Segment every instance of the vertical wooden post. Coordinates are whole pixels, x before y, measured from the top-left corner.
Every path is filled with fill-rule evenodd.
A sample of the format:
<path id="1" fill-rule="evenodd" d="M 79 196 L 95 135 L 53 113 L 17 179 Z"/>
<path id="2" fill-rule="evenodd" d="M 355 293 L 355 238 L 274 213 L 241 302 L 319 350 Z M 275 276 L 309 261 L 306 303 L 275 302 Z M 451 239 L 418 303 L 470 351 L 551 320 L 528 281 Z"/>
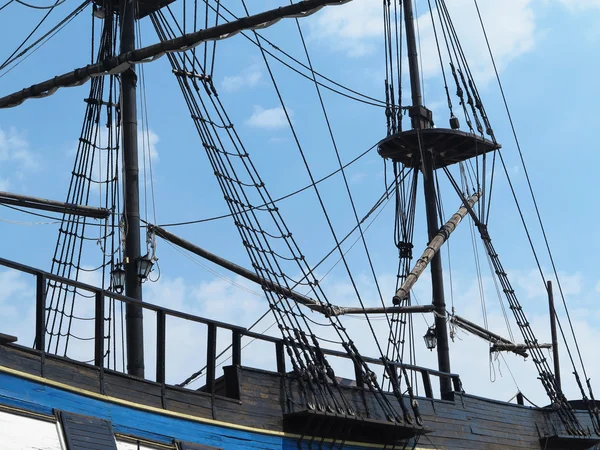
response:
<path id="1" fill-rule="evenodd" d="M 207 361 L 206 368 L 207 366 L 206 379 L 206 391 L 210 393 L 214 393 L 215 384 L 216 364 L 216 351 L 217 331 L 216 326 L 213 322 L 208 324 L 207 339 Z"/>
<path id="2" fill-rule="evenodd" d="M 276 352 L 277 370 L 279 374 L 284 375 L 285 375 L 286 371 L 285 354 L 285 348 L 283 342 L 284 341 L 277 341 L 275 345 L 276 347 Z"/>
<path id="3" fill-rule="evenodd" d="M 121 74 L 121 129 L 123 164 L 124 213 L 125 223 L 124 269 L 126 273 L 125 295 L 129 297 L 142 301 L 142 290 L 141 281 L 138 276 L 137 263 L 141 256 L 140 233 L 140 219 L 138 145 L 137 138 L 138 133 L 137 120 L 137 78 L 134 65 L 131 66 Z M 128 302 L 126 306 L 127 370 L 130 375 L 144 378 L 144 370 L 143 309 L 139 303 Z M 135 50 L 135 16 L 137 8 L 137 0 L 122 0 L 121 4 L 120 17 L 120 53 L 126 53 Z"/>
<path id="4" fill-rule="evenodd" d="M 552 282 L 548 279 L 547 284 L 548 297 L 550 316 L 550 320 L 552 343 L 552 347 L 554 367 L 554 373 L 555 377 L 556 385 L 559 391 L 562 392 L 560 370 L 558 347 L 557 331 L 556 326 L 556 313 L 554 305 L 553 291 L 552 286 Z"/>
<path id="5" fill-rule="evenodd" d="M 422 370 L 421 373 L 423 381 L 423 385 L 425 392 L 426 397 L 429 398 L 433 398 L 433 390 L 432 388 L 430 376 L 428 371 L 426 370 Z"/>
<path id="6" fill-rule="evenodd" d="M 156 383 L 165 383 L 166 351 L 166 316 L 164 311 L 158 310 L 156 313 L 157 326 L 156 357 Z"/>
<path id="7" fill-rule="evenodd" d="M 239 330 L 232 330 L 232 364 L 235 366 L 241 366 L 241 334 Z"/>
<path id="8" fill-rule="evenodd" d="M 104 317 L 105 313 L 104 302 L 104 295 L 102 291 L 95 291 L 95 323 L 94 352 L 94 363 L 96 367 L 103 367 L 104 361 Z"/>
<path id="9" fill-rule="evenodd" d="M 46 313 L 45 315 L 46 307 L 46 278 L 44 274 L 38 273 L 36 276 L 36 328 L 35 349 L 41 351 L 45 351 L 45 339 L 46 327 L 45 323 Z"/>
<path id="10" fill-rule="evenodd" d="M 363 376 L 362 367 L 354 361 L 354 367 L 356 383 L 357 387 L 362 388 L 364 388 L 364 381 Z"/>
<path id="11" fill-rule="evenodd" d="M 453 377 L 452 376 L 452 381 L 455 393 L 456 392 L 461 392 L 463 391 L 461 382 L 459 377 L 458 375 Z"/>
<path id="12" fill-rule="evenodd" d="M 523 406 L 524 404 L 524 397 L 522 393 L 520 392 L 518 392 L 516 396 L 517 402 L 517 404 Z"/>

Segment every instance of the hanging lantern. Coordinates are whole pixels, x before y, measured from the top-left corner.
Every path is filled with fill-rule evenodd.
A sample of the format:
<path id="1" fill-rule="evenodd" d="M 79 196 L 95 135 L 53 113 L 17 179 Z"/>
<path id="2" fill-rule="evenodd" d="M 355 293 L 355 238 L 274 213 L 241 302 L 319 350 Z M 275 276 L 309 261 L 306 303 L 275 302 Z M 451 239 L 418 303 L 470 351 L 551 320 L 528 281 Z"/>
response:
<path id="1" fill-rule="evenodd" d="M 430 326 L 432 327 L 429 327 L 426 333 L 423 337 L 427 348 L 432 351 L 436 346 L 437 344 L 437 339 L 435 330 L 435 326 Z"/>
<path id="2" fill-rule="evenodd" d="M 148 252 L 146 255 L 142 257 L 137 260 L 137 272 L 140 282 L 144 282 L 148 277 L 153 267 L 153 261 Z"/>
<path id="3" fill-rule="evenodd" d="M 123 268 L 121 263 L 117 263 L 114 268 L 111 272 L 111 283 L 113 291 L 114 291 L 120 294 L 124 291 L 125 283 L 125 271 Z"/>
<path id="4" fill-rule="evenodd" d="M 93 4 L 93 9 L 92 13 L 94 17 L 100 19 L 104 19 L 106 14 L 104 8 L 95 4 Z"/>

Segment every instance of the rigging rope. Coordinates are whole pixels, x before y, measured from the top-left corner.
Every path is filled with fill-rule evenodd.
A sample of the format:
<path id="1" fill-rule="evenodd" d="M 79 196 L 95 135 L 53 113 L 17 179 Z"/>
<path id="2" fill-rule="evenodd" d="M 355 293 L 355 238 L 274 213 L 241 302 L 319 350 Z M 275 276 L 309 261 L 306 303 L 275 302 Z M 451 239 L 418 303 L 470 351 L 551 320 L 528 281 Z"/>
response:
<path id="1" fill-rule="evenodd" d="M 67 198 L 68 203 L 88 205 L 93 188 L 98 190 L 101 205 L 113 212 L 100 227 L 91 230 L 98 231 L 98 236 L 89 236 L 88 219 L 75 215 L 64 213 L 62 219 L 51 268 L 53 274 L 77 280 L 82 272 L 99 272 L 103 289 L 110 289 L 110 275 L 115 264 L 115 257 L 118 253 L 118 217 L 114 212 L 118 210 L 119 199 L 118 190 L 119 129 L 116 125 L 119 121 L 119 111 L 115 103 L 118 87 L 115 76 L 96 78 L 92 81 L 77 152 Z M 46 326 L 48 351 L 68 357 L 70 339 L 87 340 L 92 338 L 75 334 L 72 328 L 79 321 L 92 319 L 75 314 L 80 297 L 89 297 L 88 294 L 58 282 L 49 282 L 47 294 L 48 300 Z M 116 353 L 116 321 L 114 300 L 107 300 L 105 327 L 107 344 L 105 357 L 109 367 L 117 368 Z M 116 23 L 111 12 L 107 11 L 107 18 L 104 23 L 98 57 L 98 61 L 115 54 Z M 85 241 L 101 247 L 103 264 L 90 270 L 83 267 L 83 254 L 86 249 Z M 101 119 L 106 119 L 106 134 L 100 131 Z M 93 175 L 96 170 L 99 178 L 95 179 Z"/>
<path id="2" fill-rule="evenodd" d="M 54 4 L 53 5 L 43 6 L 33 5 L 25 2 L 21 0 L 13 0 L 20 4 L 27 7 L 34 9 L 43 10 L 52 9 L 64 3 L 67 0 L 60 0 Z"/>
<path id="3" fill-rule="evenodd" d="M 86 0 L 81 4 L 71 13 L 50 30 L 28 47 L 17 54 L 16 54 L 35 32 L 36 28 L 30 35 L 13 53 L 0 67 L 0 72 L 5 69 L 15 61 L 15 64 L 0 74 L 0 78 L 1 78 L 10 72 L 38 50 L 64 28 L 87 7 L 91 0 Z M 1 10 L 11 2 L 9 2 L 0 9 Z"/>
<path id="4" fill-rule="evenodd" d="M 377 146 L 377 144 L 375 144 L 344 165 L 342 167 L 315 181 L 315 184 L 311 183 L 303 187 L 283 196 L 273 200 L 272 203 L 278 203 L 286 199 L 290 198 L 311 188 L 316 184 L 319 184 L 337 174 L 357 161 L 367 154 Z M 179 226 L 200 223 L 222 219 L 232 216 L 231 212 L 230 214 L 225 214 L 209 218 L 164 224 L 158 225 L 163 228 L 173 226 Z M 263 204 L 255 207 L 256 208 L 262 208 L 267 206 L 267 204 Z"/>
<path id="5" fill-rule="evenodd" d="M 293 261 L 308 281 L 316 297 L 330 306 L 298 247 L 272 200 L 226 114 L 211 79 L 205 76 L 200 79 L 205 89 L 201 91 L 196 76 L 190 82 L 187 77 L 179 76 L 177 78 L 218 181 L 224 193 L 228 206 L 235 218 L 235 223 L 257 273 L 269 281 L 288 287 L 288 283 L 280 264 L 286 260 Z M 297 304 L 265 288 L 265 292 L 284 338 L 284 343 L 300 384 L 304 404 L 310 407 L 354 414 L 354 410 L 340 394 L 340 388 L 332 368 L 320 349 L 317 337 L 311 332 L 305 315 Z M 375 395 L 377 401 L 390 420 L 400 420 L 382 392 L 371 371 L 362 358 L 337 317 L 328 318 L 350 357 L 365 375 L 365 384 Z M 248 185 L 252 185 L 261 202 L 267 205 L 261 212 L 268 215 L 278 231 L 265 234 L 249 197 Z M 162 41 L 169 38 L 164 29 L 169 27 L 163 14 L 158 12 L 151 17 Z M 168 55 L 176 74 L 187 55 Z M 221 126 L 215 127 L 216 120 L 197 120 L 201 117 L 207 117 L 209 103 L 216 112 Z M 226 133 L 229 144 L 236 152 L 224 151 L 220 133 Z M 274 250 L 275 240 L 280 241 L 285 251 L 292 256 L 282 259 L 283 253 Z M 405 406 L 401 403 L 405 420 L 412 421 Z M 250 178 L 250 182 L 242 182 L 238 176 L 242 172 Z M 322 383 L 328 379 L 332 384 Z M 196 62 L 202 71 L 201 63 Z"/>
<path id="6" fill-rule="evenodd" d="M 299 70 L 293 67 L 271 52 L 263 47 L 262 50 L 270 56 L 285 66 L 308 80 L 312 82 L 312 74 L 324 80 L 361 98 L 358 98 L 343 92 L 337 90 L 321 82 L 317 83 L 322 87 L 345 97 L 367 104 L 385 108 L 386 102 L 347 87 L 318 72 L 313 70 L 305 64 L 300 61 L 287 52 L 286 52 L 258 32 L 254 33 L 256 41 L 245 32 L 239 34 L 241 34 L 249 41 L 257 47 L 261 46 L 260 39 L 276 51 L 288 58 L 304 69 L 310 71 L 311 75 L 304 74 Z M 222 14 L 218 13 L 218 9 L 209 4 L 208 0 L 203 0 L 207 6 L 226 22 L 229 22 Z M 235 20 L 240 19 L 223 5 L 219 4 L 221 9 L 229 14 Z M 174 20 L 176 19 L 168 5 L 167 8 Z"/>

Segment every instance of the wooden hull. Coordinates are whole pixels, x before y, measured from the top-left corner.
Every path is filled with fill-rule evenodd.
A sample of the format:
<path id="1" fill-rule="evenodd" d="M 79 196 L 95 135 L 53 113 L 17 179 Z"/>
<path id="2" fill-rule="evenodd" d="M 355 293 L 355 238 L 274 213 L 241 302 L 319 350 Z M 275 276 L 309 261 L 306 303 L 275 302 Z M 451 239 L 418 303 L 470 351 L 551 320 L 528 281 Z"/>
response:
<path id="1" fill-rule="evenodd" d="M 216 394 L 186 390 L 134 378 L 57 357 L 41 356 L 38 352 L 13 345 L 0 346 L 0 406 L 4 425 L 16 414 L 29 421 L 33 431 L 55 421 L 56 411 L 64 411 L 104 419 L 111 423 L 120 449 L 129 449 L 127 442 L 138 441 L 152 449 L 157 445 L 173 449 L 173 441 L 184 441 L 222 449 L 292 449 L 305 448 L 342 448 L 350 450 L 384 447 L 380 445 L 357 442 L 344 442 L 341 433 L 337 441 L 325 440 L 284 432 L 281 396 L 281 376 L 276 373 L 240 367 L 226 368 L 226 376 L 217 380 Z M 555 434 L 561 429 L 554 414 L 551 410 L 525 407 L 457 393 L 453 402 L 421 398 L 419 402 L 425 425 L 433 431 L 417 439 L 408 439 L 392 448 L 451 449 L 544 449 L 539 437 Z M 0 427 L 0 443 L 14 440 L 14 427 Z M 571 444 L 549 444 L 546 448 L 590 448 L 579 441 Z M 1 448 L 12 449 L 30 448 L 14 443 Z M 349 395 L 359 395 L 359 388 L 348 387 Z M 38 434 L 48 441 L 48 426 Z M 588 424 L 586 414 L 578 413 L 583 424 Z M 52 444 L 40 448 L 53 449 Z"/>

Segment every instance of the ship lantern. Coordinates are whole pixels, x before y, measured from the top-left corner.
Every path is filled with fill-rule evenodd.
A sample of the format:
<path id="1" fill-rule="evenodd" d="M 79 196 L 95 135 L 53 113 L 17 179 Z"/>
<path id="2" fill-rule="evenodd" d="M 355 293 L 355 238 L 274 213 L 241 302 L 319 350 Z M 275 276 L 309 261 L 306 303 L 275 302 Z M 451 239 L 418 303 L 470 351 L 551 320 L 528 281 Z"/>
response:
<path id="1" fill-rule="evenodd" d="M 138 277 L 141 282 L 145 281 L 148 277 L 153 267 L 153 261 L 148 253 L 142 257 L 137 260 L 137 271 Z"/>
<path id="2" fill-rule="evenodd" d="M 105 11 L 103 7 L 98 5 L 94 3 L 93 6 L 93 13 L 92 13 L 94 17 L 100 19 L 104 19 L 106 14 L 105 15 Z"/>
<path id="3" fill-rule="evenodd" d="M 437 339 L 435 330 L 435 326 L 430 326 L 432 327 L 429 327 L 426 333 L 423 337 L 427 348 L 430 350 L 432 350 L 436 347 L 437 343 Z"/>
<path id="4" fill-rule="evenodd" d="M 111 281 L 112 289 L 116 292 L 120 294 L 123 292 L 125 284 L 125 271 L 123 268 L 121 263 L 117 263 L 111 273 Z"/>

